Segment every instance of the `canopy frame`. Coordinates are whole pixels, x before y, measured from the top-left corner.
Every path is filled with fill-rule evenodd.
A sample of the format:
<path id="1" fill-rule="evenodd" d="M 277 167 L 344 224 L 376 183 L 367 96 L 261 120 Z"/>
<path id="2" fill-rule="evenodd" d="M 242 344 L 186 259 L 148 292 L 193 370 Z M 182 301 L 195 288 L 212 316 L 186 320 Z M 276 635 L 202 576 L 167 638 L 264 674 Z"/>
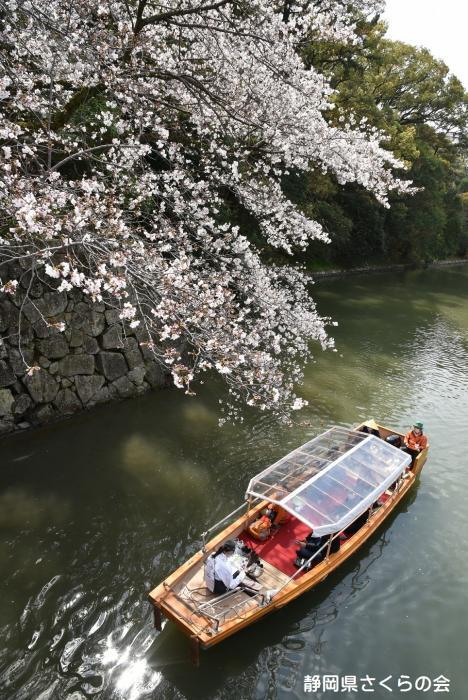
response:
<path id="1" fill-rule="evenodd" d="M 317 535 L 327 535 L 342 530 L 368 509 L 403 472 L 411 462 L 410 456 L 392 445 L 371 434 L 335 426 L 293 451 L 262 471 L 250 480 L 246 495 L 270 501 L 278 505 L 313 529 Z M 306 478 L 288 492 L 287 481 L 301 478 L 300 469 Z M 337 484 L 340 497 L 330 489 L 329 479 Z M 331 457 L 330 452 L 336 455 L 332 460 L 323 455 L 327 449 L 327 457 Z M 332 502 L 335 507 L 332 513 L 329 507 Z M 270 483 L 269 479 L 274 479 L 276 473 L 279 478 Z"/>

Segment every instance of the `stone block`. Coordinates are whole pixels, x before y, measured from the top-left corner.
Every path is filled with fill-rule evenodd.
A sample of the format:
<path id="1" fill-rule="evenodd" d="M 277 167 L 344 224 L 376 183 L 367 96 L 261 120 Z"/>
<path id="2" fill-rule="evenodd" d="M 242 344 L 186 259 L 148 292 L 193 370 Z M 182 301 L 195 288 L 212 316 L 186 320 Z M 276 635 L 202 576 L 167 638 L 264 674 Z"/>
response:
<path id="1" fill-rule="evenodd" d="M 79 397 L 84 404 L 87 404 L 94 400 L 95 395 L 100 391 L 104 383 L 104 377 L 97 375 L 91 376 L 77 376 L 75 380 L 76 389 Z"/>
<path id="2" fill-rule="evenodd" d="M 97 370 L 106 377 L 110 381 L 114 381 L 127 373 L 128 369 L 125 358 L 119 352 L 100 352 L 96 357 Z"/>
<path id="3" fill-rule="evenodd" d="M 155 361 L 148 360 L 145 362 L 146 374 L 145 378 L 152 388 L 163 388 L 166 384 L 166 377 L 164 372 L 162 369 Z"/>
<path id="4" fill-rule="evenodd" d="M 67 295 L 69 299 L 76 303 L 77 302 L 81 301 L 83 298 L 83 294 L 79 289 L 74 287 L 69 291 Z"/>
<path id="5" fill-rule="evenodd" d="M 86 354 L 81 354 L 79 355 L 69 355 L 63 358 L 59 362 L 59 374 L 66 377 L 78 375 L 93 375 L 95 368 L 95 364 L 94 357 Z"/>
<path id="6" fill-rule="evenodd" d="M 74 348 L 82 346 L 84 341 L 84 334 L 82 330 L 78 329 L 71 329 L 70 333 L 69 344 L 71 348 Z"/>
<path id="7" fill-rule="evenodd" d="M 69 415 L 74 413 L 77 411 L 82 409 L 82 405 L 81 402 L 73 391 L 69 388 L 64 388 L 59 391 L 53 403 L 54 403 L 60 414 L 65 415 Z"/>
<path id="8" fill-rule="evenodd" d="M 26 290 L 31 297 L 38 298 L 43 295 L 44 287 L 34 274 L 33 280 L 31 278 L 33 273 L 29 270 L 27 273 L 22 275 L 20 283 L 24 290 Z"/>
<path id="9" fill-rule="evenodd" d="M 97 341 L 94 337 L 84 336 L 83 345 L 83 349 L 85 353 L 90 354 L 96 354 L 100 351 L 99 345 Z"/>
<path id="10" fill-rule="evenodd" d="M 10 386 L 14 384 L 16 380 L 16 377 L 10 365 L 3 360 L 0 363 L 0 388 Z"/>
<path id="11" fill-rule="evenodd" d="M 0 434 L 6 434 L 13 431 L 14 429 L 14 423 L 10 421 L 4 420 L 6 421 L 0 420 Z"/>
<path id="12" fill-rule="evenodd" d="M 40 319 L 32 325 L 35 336 L 41 339 L 49 338 L 52 334 L 53 328 L 52 330 L 46 321 Z"/>
<path id="13" fill-rule="evenodd" d="M 25 394 L 21 394 L 16 397 L 13 406 L 13 415 L 17 416 L 21 416 L 25 414 L 32 406 L 32 401 L 29 395 Z"/>
<path id="14" fill-rule="evenodd" d="M 30 418 L 33 425 L 40 425 L 44 424 L 48 422 L 57 416 L 56 412 L 52 405 L 49 402 L 48 404 L 36 407 L 32 410 Z"/>
<path id="15" fill-rule="evenodd" d="M 120 311 L 117 309 L 107 309 L 105 312 L 105 317 L 106 321 L 109 326 L 116 324 L 119 324 L 121 320 L 120 317 Z"/>
<path id="16" fill-rule="evenodd" d="M 23 376 L 25 373 L 28 367 L 32 365 L 34 355 L 32 349 L 27 347 L 22 349 L 22 356 L 18 348 L 10 347 L 8 351 L 8 358 L 9 364 L 16 376 Z"/>
<path id="17" fill-rule="evenodd" d="M 111 397 L 108 387 L 104 386 L 93 396 L 92 402 L 90 400 L 89 406 L 101 403 L 105 403 L 109 401 Z"/>
<path id="18" fill-rule="evenodd" d="M 34 302 L 30 299 L 26 299 L 22 308 L 22 312 L 28 321 L 32 324 L 34 324 L 40 320 L 41 320 L 41 313 L 36 302 Z"/>
<path id="19" fill-rule="evenodd" d="M 141 353 L 138 349 L 136 350 L 130 350 L 125 353 L 125 358 L 127 362 L 130 369 L 135 369 L 135 367 L 143 367 L 145 362 Z"/>
<path id="20" fill-rule="evenodd" d="M 124 342 L 124 354 L 127 361 L 128 365 L 131 370 L 137 367 L 143 366 L 144 362 L 143 357 L 139 349 L 138 341 L 134 338 L 126 338 Z"/>
<path id="21" fill-rule="evenodd" d="M 18 311 L 14 305 L 7 299 L 3 299 L 0 303 L 0 332 L 4 332 L 9 327 L 17 325 L 18 319 Z"/>
<path id="22" fill-rule="evenodd" d="M 12 410 L 14 399 L 12 392 L 8 389 L 4 388 L 0 390 L 0 416 L 2 417 L 6 415 L 12 415 Z"/>
<path id="23" fill-rule="evenodd" d="M 107 350 L 112 349 L 120 349 L 124 347 L 123 336 L 123 328 L 119 325 L 114 325 L 109 328 L 102 336 L 102 345 L 103 349 Z"/>
<path id="24" fill-rule="evenodd" d="M 109 389 L 111 396 L 115 396 L 121 398 L 128 398 L 136 394 L 136 389 L 134 384 L 129 380 L 127 376 L 123 376 L 113 382 L 109 387 Z"/>
<path id="25" fill-rule="evenodd" d="M 26 375 L 22 380 L 31 397 L 35 403 L 48 403 L 54 400 L 58 392 L 59 386 L 55 379 L 45 370 L 45 369 L 41 368 L 35 371 L 30 375 Z"/>
<path id="26" fill-rule="evenodd" d="M 39 365 L 44 368 L 47 369 L 50 367 L 51 363 L 51 362 L 47 357 L 41 356 L 40 355 L 38 362 Z"/>
<path id="27" fill-rule="evenodd" d="M 21 327 L 21 344 L 22 346 L 30 344 L 34 341 L 34 335 L 33 328 L 28 324 L 23 323 Z M 10 345 L 15 346 L 19 346 L 19 327 L 15 326 L 8 329 L 7 333 L 9 337 L 9 341 Z"/>
<path id="28" fill-rule="evenodd" d="M 64 312 L 67 306 L 68 302 L 67 294 L 64 292 L 46 292 L 41 299 L 36 302 L 36 305 L 41 314 L 46 318 L 55 317 Z"/>
<path id="29" fill-rule="evenodd" d="M 61 333 L 57 335 L 54 335 L 47 339 L 38 341 L 37 344 L 41 353 L 49 359 L 59 359 L 65 357 L 69 351 L 69 346 L 64 336 Z"/>
<path id="30" fill-rule="evenodd" d="M 104 313 L 94 310 L 96 309 L 84 302 L 80 302 L 76 304 L 74 312 L 71 318 L 71 326 L 75 329 L 82 330 L 87 334 L 94 337 L 99 335 L 104 331 L 105 325 L 105 318 Z"/>
<path id="31" fill-rule="evenodd" d="M 146 368 L 142 366 L 136 367 L 129 372 L 127 376 L 128 376 L 129 380 L 133 382 L 134 384 L 139 385 L 143 384 L 146 373 Z"/>

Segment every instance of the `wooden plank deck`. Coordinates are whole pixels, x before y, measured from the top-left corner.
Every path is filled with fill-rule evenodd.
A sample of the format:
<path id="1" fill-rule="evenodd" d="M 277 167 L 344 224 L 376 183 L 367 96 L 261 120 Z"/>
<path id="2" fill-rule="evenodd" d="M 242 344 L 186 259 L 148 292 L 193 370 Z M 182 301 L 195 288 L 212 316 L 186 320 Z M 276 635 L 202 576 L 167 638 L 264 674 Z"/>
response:
<path id="1" fill-rule="evenodd" d="M 205 586 L 202 562 L 198 562 L 192 569 L 185 573 L 173 587 L 174 592 L 178 598 L 191 612 L 197 613 L 200 605 L 213 602 L 213 606 L 205 606 L 207 612 L 217 617 L 222 624 L 258 606 L 258 602 L 242 589 L 237 589 L 228 596 L 220 596 L 209 591 Z M 263 566 L 263 571 L 258 581 L 261 586 L 261 592 L 265 593 L 272 589 L 278 589 L 288 581 L 288 576 L 266 561 L 260 559 Z"/>

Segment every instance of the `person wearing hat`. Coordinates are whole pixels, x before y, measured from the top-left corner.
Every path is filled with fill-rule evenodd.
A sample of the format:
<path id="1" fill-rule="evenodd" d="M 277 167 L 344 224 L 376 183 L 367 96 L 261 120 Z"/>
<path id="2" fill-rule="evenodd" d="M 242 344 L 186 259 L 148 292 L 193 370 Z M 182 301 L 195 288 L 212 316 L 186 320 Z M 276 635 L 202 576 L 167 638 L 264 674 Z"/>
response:
<path id="1" fill-rule="evenodd" d="M 423 433 L 423 424 L 420 422 L 415 422 L 411 430 L 405 435 L 404 440 L 405 446 L 403 450 L 412 456 L 412 467 L 418 454 L 427 447 L 427 438 Z"/>
<path id="2" fill-rule="evenodd" d="M 215 553 L 209 556 L 205 563 L 205 583 L 207 588 L 212 592 L 218 594 L 222 594 L 235 589 L 243 582 L 246 575 L 246 571 L 237 567 L 231 558 L 236 548 L 236 544 L 234 540 L 227 540 Z"/>

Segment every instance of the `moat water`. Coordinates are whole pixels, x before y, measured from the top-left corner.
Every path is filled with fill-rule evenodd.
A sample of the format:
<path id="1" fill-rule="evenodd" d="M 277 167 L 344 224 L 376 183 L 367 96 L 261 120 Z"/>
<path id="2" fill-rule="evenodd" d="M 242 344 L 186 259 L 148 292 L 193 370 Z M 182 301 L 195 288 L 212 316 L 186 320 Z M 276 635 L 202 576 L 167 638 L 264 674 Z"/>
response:
<path id="1" fill-rule="evenodd" d="M 320 352 L 307 368 L 301 393 L 311 403 L 295 417 L 293 426 L 281 425 L 270 416 L 245 410 L 243 423 L 218 427 L 218 403 L 224 389 L 216 382 L 191 399 L 176 391 L 163 391 L 97 409 L 49 427 L 4 439 L 0 445 L 0 698 L 7 700 L 113 700 L 180 699 L 261 700 L 335 696 L 334 691 L 304 693 L 304 676 L 355 676 L 359 691 L 341 694 L 353 698 L 366 697 L 361 678 L 373 678 L 374 698 L 392 697 L 378 682 L 387 678 L 395 696 L 432 697 L 433 691 L 403 691 L 420 676 L 448 678 L 452 700 L 466 699 L 468 577 L 467 438 L 468 412 L 468 267 L 363 276 L 320 282 L 313 290 L 321 312 L 340 322 L 334 332 L 338 352 Z M 200 668 L 190 666 L 187 639 L 169 622 L 159 634 L 153 628 L 146 592 L 200 547 L 200 532 L 239 504 L 250 476 L 332 424 L 351 426 L 369 415 L 404 431 L 415 419 L 424 421 L 431 445 L 430 457 L 415 489 L 361 551 L 312 592 L 202 656 Z"/>

